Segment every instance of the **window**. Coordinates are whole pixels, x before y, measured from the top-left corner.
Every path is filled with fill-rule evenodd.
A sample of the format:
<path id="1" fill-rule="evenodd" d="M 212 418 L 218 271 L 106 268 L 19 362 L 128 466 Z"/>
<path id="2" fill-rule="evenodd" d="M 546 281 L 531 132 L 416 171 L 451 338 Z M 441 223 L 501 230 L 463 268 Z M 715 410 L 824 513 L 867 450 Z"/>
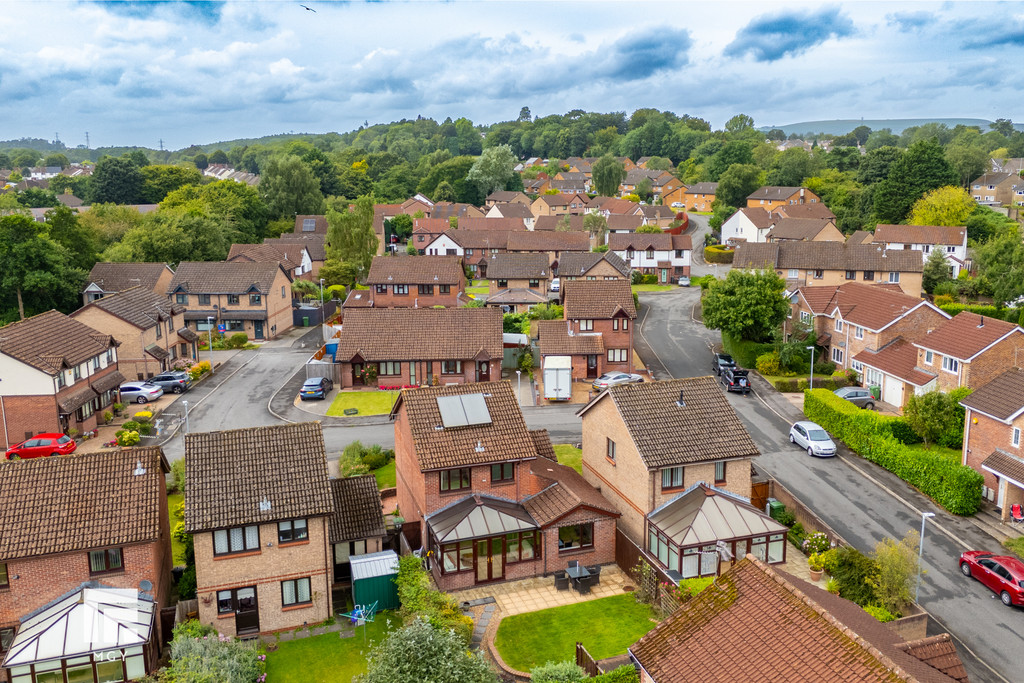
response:
<path id="1" fill-rule="evenodd" d="M 7 652 L 9 649 L 15 634 L 15 628 L 5 628 L 0 630 L 0 653 Z M 118 666 L 120 669 L 120 664 L 118 661 Z"/>
<path id="2" fill-rule="evenodd" d="M 316 222 L 314 218 L 304 218 L 302 225 L 302 232 L 314 232 L 316 227 Z"/>
<path id="3" fill-rule="evenodd" d="M 502 482 L 510 482 L 515 480 L 515 463 L 502 463 L 491 465 L 491 483 Z"/>
<path id="4" fill-rule="evenodd" d="M 799 269 L 794 268 L 788 269 L 787 279 L 799 279 L 800 275 L 799 274 Z"/>
<path id="5" fill-rule="evenodd" d="M 801 323 L 810 323 L 812 317 L 810 313 L 806 311 L 800 311 L 800 319 Z"/>
<path id="6" fill-rule="evenodd" d="M 684 468 L 680 466 L 663 469 L 661 470 L 662 478 L 662 489 L 668 489 L 681 488 L 683 485 L 683 474 Z"/>
<path id="7" fill-rule="evenodd" d="M 397 284 L 393 286 L 393 293 L 396 295 L 408 295 L 409 289 L 407 284 L 399 285 Z"/>
<path id="8" fill-rule="evenodd" d="M 583 548 L 588 548 L 593 547 L 593 523 L 587 523 L 571 526 L 559 527 L 558 534 L 559 551 L 577 550 Z"/>
<path id="9" fill-rule="evenodd" d="M 440 472 L 440 492 L 464 490 L 471 487 L 471 468 L 458 468 L 460 469 L 444 470 Z"/>
<path id="10" fill-rule="evenodd" d="M 634 251 L 632 248 L 628 248 L 626 253 L 627 257 L 627 259 L 632 259 L 634 256 Z"/>
<path id="11" fill-rule="evenodd" d="M 158 339 L 158 340 L 162 338 L 162 329 L 159 323 L 155 326 L 156 335 L 156 339 Z"/>
<path id="12" fill-rule="evenodd" d="M 451 285 L 439 285 L 439 294 L 450 294 L 451 289 Z"/>
<path id="13" fill-rule="evenodd" d="M 856 276 L 856 271 L 850 270 L 846 270 L 845 273 L 845 279 L 848 280 L 855 280 Z"/>
<path id="14" fill-rule="evenodd" d="M 769 537 L 767 552 L 767 561 L 769 564 L 782 562 L 784 558 L 784 552 L 785 536 L 782 534 L 774 534 Z"/>
<path id="15" fill-rule="evenodd" d="M 726 463 L 723 461 L 715 462 L 715 472 L 714 476 L 716 484 L 725 483 L 726 479 Z"/>
<path id="16" fill-rule="evenodd" d="M 649 259 L 653 259 L 654 257 L 654 249 L 649 247 L 646 251 L 646 258 Z"/>
<path id="17" fill-rule="evenodd" d="M 528 287 L 534 289 L 539 288 L 539 279 L 530 279 L 528 283 Z"/>
<path id="18" fill-rule="evenodd" d="M 823 269 L 815 269 L 813 274 L 813 278 L 816 279 L 823 279 L 824 271 Z"/>
<path id="19" fill-rule="evenodd" d="M 375 285 L 375 293 L 378 294 L 386 294 L 387 292 L 387 285 L 380 284 L 376 284 L 378 285 Z"/>
<path id="20" fill-rule="evenodd" d="M 93 358 L 93 371 L 97 371 L 101 369 L 101 361 L 100 356 L 97 356 Z"/>
<path id="21" fill-rule="evenodd" d="M 123 568 L 122 557 L 122 552 L 120 548 L 113 548 L 103 550 L 89 551 L 89 557 L 90 573 L 95 574 L 119 571 Z"/>
<path id="22" fill-rule="evenodd" d="M 700 572 L 701 576 L 713 576 L 717 574 L 719 556 L 715 545 L 706 545 L 700 548 Z"/>
<path id="23" fill-rule="evenodd" d="M 942 365 L 942 369 L 946 371 L 954 374 L 958 373 L 959 367 L 959 361 L 955 359 L 948 356 L 943 356 Z"/>
<path id="24" fill-rule="evenodd" d="M 507 279 L 498 279 L 497 282 L 497 287 L 500 288 L 506 288 L 508 287 L 508 283 Z"/>
<path id="25" fill-rule="evenodd" d="M 308 528 L 306 519 L 291 520 L 278 522 L 278 543 L 281 544 L 308 540 Z"/>
<path id="26" fill-rule="evenodd" d="M 888 275 L 888 279 L 889 283 L 900 283 L 900 273 L 896 271 L 890 271 Z"/>
<path id="27" fill-rule="evenodd" d="M 444 574 L 468 571 L 472 571 L 473 567 L 474 551 L 474 541 L 461 541 L 461 542 L 442 546 L 442 570 Z"/>
<path id="28" fill-rule="evenodd" d="M 610 438 L 606 438 L 606 457 L 614 463 L 616 459 L 616 443 L 612 440 Z"/>
<path id="29" fill-rule="evenodd" d="M 198 294 L 198 303 L 201 305 L 210 305 L 211 301 L 211 296 L 208 294 Z"/>
<path id="30" fill-rule="evenodd" d="M 310 578 L 302 578 L 281 582 L 282 600 L 282 606 L 286 607 L 301 604 L 311 604 Z"/>
<path id="31" fill-rule="evenodd" d="M 262 295 L 259 293 L 249 293 L 249 301 L 250 305 L 261 305 L 262 301 Z"/>
<path id="32" fill-rule="evenodd" d="M 838 363 L 843 363 L 843 353 L 842 349 L 838 348 L 832 348 L 832 358 L 833 362 Z"/>
<path id="33" fill-rule="evenodd" d="M 113 349 L 108 349 L 106 353 L 106 356 L 107 364 L 109 364 L 113 363 L 114 359 L 114 353 Z"/>
<path id="34" fill-rule="evenodd" d="M 1019 447 L 1021 442 L 1021 428 L 1014 427 L 1012 431 L 1012 435 L 1011 442 L 1014 447 Z M 2 575 L 0 575 L 0 585 L 3 585 L 3 581 L 5 577 L 5 573 Z"/>
<path id="35" fill-rule="evenodd" d="M 608 362 L 627 362 L 627 349 L 609 349 L 607 352 L 607 358 Z"/>
<path id="36" fill-rule="evenodd" d="M 77 381 L 81 379 L 81 367 L 77 364 L 72 371 L 73 381 Z"/>
<path id="37" fill-rule="evenodd" d="M 177 304 L 188 304 L 188 293 L 176 293 L 175 299 Z"/>
<path id="38" fill-rule="evenodd" d="M 864 333 L 864 328 L 858 326 L 854 326 L 854 335 L 856 339 L 863 339 Z"/>
<path id="39" fill-rule="evenodd" d="M 874 271 L 866 270 L 865 269 L 863 276 L 863 280 L 866 281 L 874 281 Z"/>
<path id="40" fill-rule="evenodd" d="M 843 323 L 842 319 L 838 318 L 834 321 L 834 327 L 835 331 L 840 332 L 843 330 Z"/>
<path id="41" fill-rule="evenodd" d="M 460 360 L 447 360 L 442 362 L 442 374 L 460 374 L 462 373 Z"/>
<path id="42" fill-rule="evenodd" d="M 214 556 L 260 550 L 258 526 L 252 525 L 244 527 L 236 527 L 218 530 L 213 532 L 214 550 Z"/>
<path id="43" fill-rule="evenodd" d="M 627 319 L 623 319 L 622 322 L 622 330 L 627 330 L 629 326 L 629 320 Z"/>
<path id="44" fill-rule="evenodd" d="M 433 295 L 434 286 L 431 284 L 424 285 L 420 284 L 422 285 L 418 285 L 418 295 Z"/>
<path id="45" fill-rule="evenodd" d="M 378 374 L 381 375 L 393 376 L 401 374 L 401 362 L 389 361 L 383 361 L 378 363 Z"/>
<path id="46" fill-rule="evenodd" d="M 505 541 L 505 559 L 506 563 L 512 563 L 523 561 L 533 560 L 537 558 L 537 551 L 541 545 L 538 542 L 538 532 L 534 531 L 523 532 L 506 534 Z"/>
<path id="47" fill-rule="evenodd" d="M 188 357 L 188 345 L 185 341 L 179 344 L 181 357 Z"/>
<path id="48" fill-rule="evenodd" d="M 928 366 L 933 364 L 933 357 L 934 355 L 932 351 L 928 350 L 929 351 L 925 351 L 925 362 Z"/>
<path id="49" fill-rule="evenodd" d="M 619 328 L 619 320 L 617 319 L 613 319 L 612 322 L 612 329 L 616 332 Z"/>
<path id="50" fill-rule="evenodd" d="M 286 287 L 287 286 L 283 285 L 281 287 L 281 298 L 285 298 L 286 294 Z"/>
<path id="51" fill-rule="evenodd" d="M 0 588 L 4 588 L 9 587 L 9 581 L 7 567 L 7 563 L 2 563 L 0 566 Z"/>
<path id="52" fill-rule="evenodd" d="M 221 322 L 224 326 L 226 331 L 241 331 L 245 329 L 244 321 L 240 320 L 225 320 Z"/>
<path id="53" fill-rule="evenodd" d="M 955 253 L 956 247 L 954 246 L 947 246 L 946 248 L 946 252 L 951 254 Z"/>
<path id="54" fill-rule="evenodd" d="M 467 248 L 466 250 L 465 248 L 465 255 L 468 256 L 472 256 L 474 252 L 475 251 L 471 248 Z"/>
<path id="55" fill-rule="evenodd" d="M 579 327 L 580 331 L 592 331 L 594 328 L 594 320 L 579 320 Z"/>
<path id="56" fill-rule="evenodd" d="M 227 294 L 227 305 L 239 305 L 240 301 L 239 295 L 235 294 Z"/>

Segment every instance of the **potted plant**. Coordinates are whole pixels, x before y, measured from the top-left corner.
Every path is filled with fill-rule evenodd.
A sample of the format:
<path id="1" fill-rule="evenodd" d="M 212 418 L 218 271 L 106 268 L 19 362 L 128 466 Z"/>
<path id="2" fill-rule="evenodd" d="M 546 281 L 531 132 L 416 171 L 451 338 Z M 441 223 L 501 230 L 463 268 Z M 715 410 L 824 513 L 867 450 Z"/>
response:
<path id="1" fill-rule="evenodd" d="M 824 568 L 824 563 L 820 554 L 816 552 L 809 555 L 808 562 L 812 581 L 819 582 L 822 576 Z"/>

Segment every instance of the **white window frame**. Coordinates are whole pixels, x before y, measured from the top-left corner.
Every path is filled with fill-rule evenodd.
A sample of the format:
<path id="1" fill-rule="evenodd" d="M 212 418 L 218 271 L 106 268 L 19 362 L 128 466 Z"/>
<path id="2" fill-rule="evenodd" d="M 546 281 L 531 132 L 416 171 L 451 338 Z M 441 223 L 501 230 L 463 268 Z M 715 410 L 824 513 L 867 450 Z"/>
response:
<path id="1" fill-rule="evenodd" d="M 622 363 L 627 361 L 627 349 L 607 349 L 607 358 L 608 362 Z"/>
<path id="2" fill-rule="evenodd" d="M 864 337 L 864 328 L 860 326 L 854 326 L 854 335 L 855 339 L 862 340 Z"/>
<path id="3" fill-rule="evenodd" d="M 594 319 L 579 319 L 579 327 L 580 331 L 593 331 L 594 327 Z"/>
<path id="4" fill-rule="evenodd" d="M 811 323 L 812 317 L 810 313 L 806 311 L 800 310 L 800 321 L 803 323 Z"/>
<path id="5" fill-rule="evenodd" d="M 958 374 L 959 370 L 959 362 L 957 359 L 944 355 L 942 362 L 942 368 L 943 370 L 952 374 Z"/>
<path id="6" fill-rule="evenodd" d="M 1011 444 L 1015 447 L 1020 447 L 1021 441 L 1021 429 L 1017 427 L 1013 427 L 1012 431 L 1011 440 Z"/>
<path id="7" fill-rule="evenodd" d="M 889 283 L 900 283 L 900 271 L 890 271 L 888 277 Z"/>
<path id="8" fill-rule="evenodd" d="M 840 333 L 843 329 L 843 323 L 842 319 L 838 318 L 836 318 L 834 322 L 834 330 Z"/>
<path id="9" fill-rule="evenodd" d="M 788 269 L 788 274 L 787 279 L 799 279 L 800 275 L 799 273 L 799 269 L 793 268 Z"/>
<path id="10" fill-rule="evenodd" d="M 851 368 L 858 372 L 862 372 L 863 368 L 863 364 L 855 360 L 851 360 Z"/>
<path id="11" fill-rule="evenodd" d="M 929 350 L 925 350 L 924 361 L 927 365 L 932 365 L 934 360 L 934 353 Z"/>
<path id="12" fill-rule="evenodd" d="M 832 361 L 836 363 L 843 363 L 843 350 L 837 347 L 832 349 Z"/>

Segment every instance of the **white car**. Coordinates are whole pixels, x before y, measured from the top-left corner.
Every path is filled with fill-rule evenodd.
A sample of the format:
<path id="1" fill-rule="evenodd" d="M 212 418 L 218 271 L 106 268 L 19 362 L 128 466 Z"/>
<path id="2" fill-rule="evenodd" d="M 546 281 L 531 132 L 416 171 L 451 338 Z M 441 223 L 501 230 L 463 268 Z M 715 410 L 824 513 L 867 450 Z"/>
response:
<path id="1" fill-rule="evenodd" d="M 674 202 L 671 204 L 671 208 L 682 208 L 686 205 L 685 204 L 681 202 Z"/>
<path id="2" fill-rule="evenodd" d="M 550 291 L 555 292 L 560 292 L 560 278 L 554 278 L 551 280 Z"/>
<path id="3" fill-rule="evenodd" d="M 800 421 L 792 425 L 789 435 L 790 441 L 806 449 L 808 455 L 819 457 L 832 457 L 836 455 L 837 449 L 835 444 L 824 429 L 816 423 L 808 421 Z"/>

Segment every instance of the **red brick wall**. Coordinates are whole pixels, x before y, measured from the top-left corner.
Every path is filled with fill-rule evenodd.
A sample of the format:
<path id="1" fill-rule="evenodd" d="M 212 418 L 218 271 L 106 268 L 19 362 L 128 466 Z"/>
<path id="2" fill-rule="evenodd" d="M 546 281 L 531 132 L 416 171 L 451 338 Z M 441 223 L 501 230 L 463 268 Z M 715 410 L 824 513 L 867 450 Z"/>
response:
<path id="1" fill-rule="evenodd" d="M 441 361 L 418 361 L 416 369 L 416 384 L 424 385 L 430 382 L 432 375 L 437 375 L 439 385 L 454 383 L 462 384 L 478 381 L 476 360 L 468 359 L 462 359 L 462 373 L 455 375 L 441 373 Z M 401 374 L 377 376 L 376 386 L 404 386 L 412 384 L 411 376 L 408 361 L 401 361 Z M 351 363 L 343 363 L 341 370 L 341 387 L 347 389 L 357 385 L 353 383 L 352 368 Z M 490 381 L 501 379 L 501 358 L 490 360 Z"/>
<path id="2" fill-rule="evenodd" d="M 965 416 L 965 442 L 962 463 L 971 467 L 983 475 L 985 486 L 991 489 L 997 488 L 997 476 L 981 468 L 981 463 L 998 448 L 1018 457 L 1024 457 L 1024 449 L 1012 446 L 1012 428 L 1016 427 L 1024 431 L 1024 417 L 1020 417 L 1013 424 L 1008 425 L 968 409 Z"/>
<path id="3" fill-rule="evenodd" d="M 398 413 L 395 419 L 395 451 L 396 473 L 396 490 L 399 510 L 405 521 L 404 525 L 406 529 L 416 526 L 420 528 L 419 537 L 423 542 L 427 538 L 423 521 L 425 506 L 425 495 L 424 477 L 420 469 L 405 409 L 403 408 Z"/>
<path id="4" fill-rule="evenodd" d="M 435 306 L 458 307 L 458 292 L 464 289 L 464 285 L 452 285 L 448 294 L 440 294 L 438 285 L 434 287 L 434 293 L 429 295 L 419 294 L 417 285 L 408 285 L 409 294 L 395 295 L 393 286 L 387 286 L 387 293 L 376 293 L 376 287 L 371 285 L 371 295 L 374 307 L 379 308 L 410 308 L 414 307 L 425 308 Z"/>
<path id="5" fill-rule="evenodd" d="M 983 386 L 1010 367 L 1021 367 L 1024 363 L 1024 335 L 1016 333 L 1001 341 L 972 361 L 964 365 L 963 384 L 975 388 Z"/>
<path id="6" fill-rule="evenodd" d="M 593 324 L 593 330 L 581 330 L 579 319 L 572 320 L 573 331 L 578 334 L 582 333 L 593 332 L 602 334 L 605 351 L 599 364 L 599 374 L 611 371 L 633 372 L 633 328 L 636 321 L 625 318 L 615 320 L 607 319 L 594 319 Z M 627 349 L 626 362 L 609 362 L 607 353 L 608 349 Z M 618 329 L 612 329 L 617 322 Z M 583 377 L 585 377 L 585 364 Z M 574 367 L 574 378 L 576 377 Z"/>
<path id="7" fill-rule="evenodd" d="M 56 403 L 54 396 L 38 395 L 36 396 L 6 396 L 0 399 L 0 412 L 4 428 L 0 434 L 4 449 L 26 439 L 26 433 L 31 432 L 29 436 L 39 433 L 48 433 L 61 432 Z"/>

